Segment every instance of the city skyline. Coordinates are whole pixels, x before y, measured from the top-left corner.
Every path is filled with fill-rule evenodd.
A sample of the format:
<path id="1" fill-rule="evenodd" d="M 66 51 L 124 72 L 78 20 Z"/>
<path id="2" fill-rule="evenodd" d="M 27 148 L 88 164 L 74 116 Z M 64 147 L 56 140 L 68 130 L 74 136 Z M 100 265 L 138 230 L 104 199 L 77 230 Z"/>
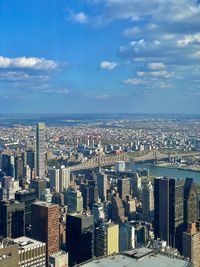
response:
<path id="1" fill-rule="evenodd" d="M 182 1 L 172 0 L 167 2 L 163 1 L 114 0 L 94 1 L 87 0 L 75 1 L 29 1 L 9 1 L 0 1 L 1 38 L 0 51 L 0 94 L 1 104 L 0 113 L 100 113 L 104 112 L 109 113 L 200 113 L 199 107 L 200 41 L 200 7 L 197 0 Z"/>

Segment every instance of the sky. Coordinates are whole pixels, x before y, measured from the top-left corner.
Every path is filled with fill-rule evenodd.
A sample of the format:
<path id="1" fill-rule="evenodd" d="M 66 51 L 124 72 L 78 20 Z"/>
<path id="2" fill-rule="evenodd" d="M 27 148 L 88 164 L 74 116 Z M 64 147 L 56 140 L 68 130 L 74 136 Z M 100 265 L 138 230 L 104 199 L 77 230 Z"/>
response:
<path id="1" fill-rule="evenodd" d="M 0 0 L 0 113 L 122 113 L 200 113 L 200 0 L 69 0 Z"/>

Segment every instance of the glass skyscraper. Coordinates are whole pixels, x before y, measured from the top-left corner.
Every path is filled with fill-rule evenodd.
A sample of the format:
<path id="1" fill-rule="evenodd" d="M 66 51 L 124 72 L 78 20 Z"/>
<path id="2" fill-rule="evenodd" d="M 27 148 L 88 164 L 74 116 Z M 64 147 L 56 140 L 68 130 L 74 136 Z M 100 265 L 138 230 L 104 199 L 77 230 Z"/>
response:
<path id="1" fill-rule="evenodd" d="M 36 129 L 36 172 L 37 176 L 41 177 L 41 178 L 45 176 L 45 124 L 43 123 L 38 123 Z"/>

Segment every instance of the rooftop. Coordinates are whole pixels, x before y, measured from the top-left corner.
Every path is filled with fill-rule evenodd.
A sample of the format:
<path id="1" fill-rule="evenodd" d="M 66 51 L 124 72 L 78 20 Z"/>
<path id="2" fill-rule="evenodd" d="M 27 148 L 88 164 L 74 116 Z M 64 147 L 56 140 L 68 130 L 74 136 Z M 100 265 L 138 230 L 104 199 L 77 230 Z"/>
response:
<path id="1" fill-rule="evenodd" d="M 45 243 L 29 238 L 25 236 L 21 237 L 17 238 L 12 240 L 19 245 L 19 249 L 29 249 L 36 246 L 44 246 L 45 244 Z"/>
<path id="2" fill-rule="evenodd" d="M 154 255 L 153 250 L 146 248 L 140 248 L 142 249 L 138 249 L 131 251 L 126 252 L 123 254 L 119 255 L 119 254 L 86 262 L 87 263 L 78 266 L 87 267 L 114 267 L 112 266 L 119 267 L 147 267 L 145 266 L 152 267 L 167 267 L 171 266 L 176 267 L 189 267 L 190 263 L 181 259 L 160 254 L 155 254 Z"/>

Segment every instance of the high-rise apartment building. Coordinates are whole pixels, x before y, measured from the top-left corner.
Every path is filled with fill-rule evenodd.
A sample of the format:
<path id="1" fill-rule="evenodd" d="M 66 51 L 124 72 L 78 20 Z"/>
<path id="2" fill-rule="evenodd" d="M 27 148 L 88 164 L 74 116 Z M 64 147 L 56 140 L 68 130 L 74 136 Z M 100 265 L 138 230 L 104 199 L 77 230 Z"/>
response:
<path id="1" fill-rule="evenodd" d="M 43 123 L 38 123 L 36 129 L 36 173 L 38 177 L 43 178 L 45 175 L 45 124 Z"/>
<path id="2" fill-rule="evenodd" d="M 188 226 L 187 231 L 183 233 L 183 244 L 182 255 L 187 258 L 190 258 L 193 267 L 200 267 L 200 232 L 197 232 L 195 223 L 189 223 Z"/>
<path id="3" fill-rule="evenodd" d="M 54 253 L 49 257 L 49 261 L 50 267 L 68 267 L 68 255 L 67 253 L 63 251 L 59 251 L 59 252 Z"/>
<path id="4" fill-rule="evenodd" d="M 75 190 L 75 191 L 69 189 L 65 192 L 64 193 L 65 204 L 67 205 L 67 209 L 68 213 L 82 213 L 83 211 L 83 198 L 81 192 L 79 190 Z"/>
<path id="5" fill-rule="evenodd" d="M 74 266 L 75 264 L 79 264 L 88 260 L 92 258 L 93 256 L 93 252 L 94 232 L 93 217 L 92 215 L 86 216 L 88 215 L 67 215 L 66 222 L 66 230 L 67 250 L 69 254 L 69 264 L 70 266 Z"/>
<path id="6" fill-rule="evenodd" d="M 33 238 L 39 241 L 47 243 L 46 244 L 46 248 L 47 264 L 48 262 L 49 256 L 53 253 L 58 252 L 59 250 L 59 205 L 43 202 L 36 202 L 32 204 L 32 214 L 31 212 L 32 218 L 32 224 L 31 222 L 32 228 L 32 238 Z"/>
<path id="7" fill-rule="evenodd" d="M 124 178 L 122 179 L 118 179 L 117 188 L 119 194 L 119 198 L 120 197 L 122 201 L 126 199 L 126 196 L 130 196 L 130 179 L 128 178 Z"/>
<path id="8" fill-rule="evenodd" d="M 125 221 L 125 214 L 121 199 L 116 195 L 114 195 L 111 200 L 111 220 L 115 223 L 120 223 Z"/>
<path id="9" fill-rule="evenodd" d="M 97 179 L 98 193 L 99 197 L 102 203 L 103 202 L 107 200 L 107 175 L 105 173 L 101 173 L 97 175 Z"/>
<path id="10" fill-rule="evenodd" d="M 183 183 L 181 180 L 177 180 L 172 178 L 167 178 L 155 178 L 154 181 L 154 229 L 155 239 L 160 238 L 163 240 L 167 241 L 167 244 L 173 247 L 176 247 L 181 252 L 182 246 L 183 218 Z"/>
<path id="11" fill-rule="evenodd" d="M 95 229 L 95 256 L 97 257 L 104 256 L 108 256 L 112 254 L 115 254 L 119 252 L 119 226 L 118 224 L 114 224 L 104 223 Z"/>
<path id="12" fill-rule="evenodd" d="M 151 220 L 153 211 L 154 209 L 154 196 L 152 183 L 148 181 L 145 181 L 145 182 L 142 189 L 142 211 L 143 219 L 147 221 Z"/>

